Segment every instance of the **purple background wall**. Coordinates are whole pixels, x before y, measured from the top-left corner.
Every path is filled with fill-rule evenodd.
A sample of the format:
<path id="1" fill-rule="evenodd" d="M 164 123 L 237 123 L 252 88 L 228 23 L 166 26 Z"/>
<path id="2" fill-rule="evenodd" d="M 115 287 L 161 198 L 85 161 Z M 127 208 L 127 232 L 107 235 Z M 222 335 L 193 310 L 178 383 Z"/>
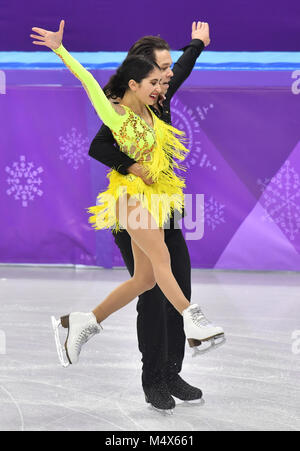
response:
<path id="1" fill-rule="evenodd" d="M 22 1 L 0 0 L 0 51 L 32 51 L 32 45 L 29 36 L 31 28 L 35 26 L 53 30 L 57 30 L 60 19 L 66 19 L 66 31 L 65 46 L 73 51 L 97 51 L 101 50 L 116 51 L 127 51 L 134 41 L 146 34 L 159 34 L 168 41 L 173 49 L 178 49 L 185 45 L 193 19 L 209 22 L 211 30 L 211 43 L 208 50 L 215 51 L 299 51 L 300 7 L 300 0 L 289 0 L 285 2 L 279 2 L 272 0 L 228 0 L 224 1 L 216 0 L 203 1 L 199 0 L 189 0 L 185 2 L 177 0 L 113 0 L 32 0 Z"/>
<path id="2" fill-rule="evenodd" d="M 186 131 L 191 152 L 186 162 L 188 172 L 186 193 L 204 193 L 205 203 L 204 237 L 200 240 L 187 240 L 193 267 L 264 270 L 300 270 L 300 72 L 292 78 L 292 71 L 230 71 L 218 71 L 194 71 L 172 102 L 173 124 Z M 95 231 L 88 223 L 87 207 L 95 204 L 97 193 L 107 187 L 106 168 L 88 156 L 89 144 L 99 129 L 100 123 L 83 89 L 67 70 L 7 70 L 7 95 L 0 95 L 0 174 L 1 233 L 0 238 L 0 261 L 22 263 L 69 263 L 110 267 L 123 264 L 110 231 Z M 111 71 L 95 69 L 94 74 L 103 87 Z"/>
<path id="3" fill-rule="evenodd" d="M 265 270 L 300 270 L 300 70 L 291 69 L 237 70 L 195 70 L 174 99 L 172 106 L 174 125 L 185 130 L 190 141 L 191 152 L 186 163 L 189 168 L 186 193 L 202 193 L 205 199 L 205 213 L 204 236 L 201 240 L 187 241 L 193 267 Z M 95 232 L 89 224 L 86 209 L 95 203 L 97 193 L 107 187 L 106 168 L 87 156 L 89 145 L 101 125 L 84 91 L 75 78 L 66 70 L 14 70 L 15 65 L 8 65 L 0 75 L 0 200 L 1 214 L 0 263 L 69 263 L 89 265 L 118 266 L 123 263 L 110 231 Z M 189 40 L 192 21 L 196 19 L 209 22 L 211 31 L 210 51 L 299 51 L 300 5 L 299 0 L 287 1 L 284 5 L 268 0 L 263 3 L 237 0 L 201 2 L 192 0 L 184 3 L 168 0 L 163 2 L 145 1 L 43 1 L 32 0 L 26 2 L 2 0 L 0 4 L 0 51 L 35 51 L 29 35 L 32 26 L 56 29 L 61 18 L 66 20 L 65 46 L 71 51 L 127 50 L 136 39 L 146 34 L 159 34 L 170 42 L 172 49 L 180 48 Z M 106 70 L 93 70 L 102 87 L 111 73 Z M 5 75 L 6 91 L 2 88 Z M 39 46 L 38 51 L 50 51 Z"/>

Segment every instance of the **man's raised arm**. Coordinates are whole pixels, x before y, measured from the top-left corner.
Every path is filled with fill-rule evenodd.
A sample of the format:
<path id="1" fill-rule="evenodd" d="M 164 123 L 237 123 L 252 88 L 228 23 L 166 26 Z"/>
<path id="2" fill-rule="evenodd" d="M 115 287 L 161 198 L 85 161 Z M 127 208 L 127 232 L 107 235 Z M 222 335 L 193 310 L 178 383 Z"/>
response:
<path id="1" fill-rule="evenodd" d="M 192 39 L 190 43 L 182 49 L 184 53 L 174 65 L 173 70 L 174 74 L 170 81 L 169 87 L 166 95 L 166 99 L 170 100 L 176 92 L 188 77 L 191 73 L 194 67 L 198 57 L 199 57 L 205 47 L 209 45 L 210 41 L 209 32 L 209 24 L 202 22 L 193 22 L 192 27 Z"/>

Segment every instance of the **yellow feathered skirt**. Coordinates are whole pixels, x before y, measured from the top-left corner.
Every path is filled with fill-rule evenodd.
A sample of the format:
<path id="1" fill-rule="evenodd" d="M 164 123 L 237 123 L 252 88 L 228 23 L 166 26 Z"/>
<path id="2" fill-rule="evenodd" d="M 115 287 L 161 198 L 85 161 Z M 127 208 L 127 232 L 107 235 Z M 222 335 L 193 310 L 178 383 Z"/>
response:
<path id="1" fill-rule="evenodd" d="M 97 199 L 97 205 L 87 208 L 88 212 L 93 214 L 88 220 L 96 230 L 107 229 L 111 229 L 116 233 L 124 228 L 120 223 L 116 215 L 116 208 L 117 200 L 126 193 L 137 201 L 141 203 L 142 207 L 146 208 L 155 220 L 156 225 L 163 228 L 168 222 L 173 211 L 177 210 L 181 212 L 184 206 L 184 197 L 183 188 L 186 187 L 184 178 L 174 173 L 174 167 L 186 172 L 186 168 L 180 164 L 176 160 L 184 160 L 186 155 L 189 151 L 183 144 L 184 139 L 183 137 L 184 133 L 167 124 L 160 120 L 155 120 L 155 131 L 156 141 L 151 153 L 151 161 L 137 161 L 143 165 L 154 182 L 152 185 L 146 185 L 141 178 L 132 174 L 124 175 L 113 169 L 106 175 L 109 180 L 109 185 L 107 190 L 98 194 Z M 181 138 L 176 138 L 177 134 Z"/>

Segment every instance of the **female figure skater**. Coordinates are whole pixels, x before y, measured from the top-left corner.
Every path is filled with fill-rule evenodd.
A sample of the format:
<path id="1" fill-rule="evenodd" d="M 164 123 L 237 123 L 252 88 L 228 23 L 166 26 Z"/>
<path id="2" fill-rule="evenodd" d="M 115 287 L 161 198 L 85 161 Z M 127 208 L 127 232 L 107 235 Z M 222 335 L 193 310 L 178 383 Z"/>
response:
<path id="1" fill-rule="evenodd" d="M 184 401 L 190 401 L 202 398 L 202 390 L 187 383 L 180 375 L 182 368 L 185 350 L 185 338 L 182 316 L 166 298 L 156 283 L 154 288 L 145 292 L 139 296 L 136 307 L 137 313 L 137 329 L 138 347 L 142 355 L 142 369 L 141 380 L 144 393 L 150 404 L 156 409 L 164 411 L 175 408 L 176 404 L 173 396 Z M 169 44 L 159 36 L 144 36 L 134 43 L 126 56 L 140 55 L 157 63 L 161 69 L 161 93 L 155 105 L 148 105 L 158 117 L 165 122 L 172 125 L 172 116 L 171 101 L 173 97 L 192 71 L 198 58 L 206 46 L 210 44 L 209 29 L 207 22 L 193 21 L 192 26 L 190 43 L 183 48 L 183 53 L 173 67 Z M 89 156 L 110 168 L 116 170 L 123 175 L 133 174 L 140 177 L 147 184 L 153 183 L 143 175 L 144 166 L 140 165 L 119 148 L 110 129 L 103 124 L 90 145 Z M 164 240 L 170 255 L 172 272 L 187 299 L 191 301 L 191 267 L 188 249 L 181 229 L 176 219 L 171 214 L 170 221 L 164 229 Z M 134 273 L 134 259 L 132 251 L 131 238 L 125 228 L 117 233 L 112 231 L 115 243 L 119 249 L 125 264 L 131 277 Z M 210 346 L 207 351 L 217 347 Z"/>
<path id="2" fill-rule="evenodd" d="M 123 227 L 130 233 L 134 258 L 134 276 L 119 286 L 99 305 L 90 313 L 77 312 L 63 317 L 55 324 L 57 347 L 61 363 L 65 366 L 77 363 L 82 345 L 101 330 L 100 324 L 111 314 L 126 305 L 140 294 L 154 287 L 156 282 L 167 298 L 183 317 L 184 330 L 190 346 L 198 346 L 203 341 L 224 336 L 223 329 L 214 325 L 207 320 L 197 304 L 191 304 L 184 295 L 172 273 L 169 252 L 164 240 L 164 226 L 174 208 L 182 212 L 184 197 L 182 190 L 185 186 L 184 179 L 175 174 L 170 163 L 171 159 L 183 160 L 188 151 L 176 136 L 184 134 L 157 118 L 148 106 L 154 104 L 161 91 L 160 85 L 161 71 L 158 65 L 140 56 L 127 57 L 110 81 L 110 97 L 122 98 L 120 104 L 113 104 L 109 101 L 93 76 L 69 54 L 62 44 L 64 22 L 62 19 L 58 32 L 53 32 L 35 27 L 31 29 L 40 35 L 30 35 L 35 39 L 34 44 L 47 46 L 56 53 L 70 70 L 82 83 L 98 115 L 111 130 L 121 149 L 145 167 L 154 184 L 146 185 L 141 178 L 133 175 L 123 176 L 113 169 L 108 175 L 110 182 L 107 190 L 98 195 L 98 205 L 88 208 L 94 215 L 89 218 L 95 229 L 112 228 L 117 232 Z M 59 324 L 68 330 L 68 335 L 65 345 L 68 363 L 64 362 L 62 350 L 59 346 L 58 329 Z M 184 170 L 175 160 L 173 166 Z"/>

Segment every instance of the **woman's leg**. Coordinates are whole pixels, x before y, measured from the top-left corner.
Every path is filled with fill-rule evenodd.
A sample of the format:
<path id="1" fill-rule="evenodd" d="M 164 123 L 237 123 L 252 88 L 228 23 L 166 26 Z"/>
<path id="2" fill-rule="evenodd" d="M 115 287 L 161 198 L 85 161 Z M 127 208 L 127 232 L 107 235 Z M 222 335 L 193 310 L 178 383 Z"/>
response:
<path id="1" fill-rule="evenodd" d="M 132 239 L 144 252 L 152 263 L 153 270 L 156 282 L 166 297 L 180 314 L 182 311 L 189 307 L 190 303 L 183 293 L 172 272 L 170 255 L 164 239 L 164 229 L 132 229 L 129 224 L 127 228 L 128 233 L 130 234 Z M 149 221 L 151 217 L 149 213 Z"/>
<path id="2" fill-rule="evenodd" d="M 156 225 L 150 213 L 137 202 L 135 206 L 129 205 L 129 195 L 127 194 L 118 200 L 116 208 L 117 217 L 120 219 L 119 212 L 122 212 L 122 219 L 126 218 L 126 224 L 123 224 L 131 236 L 135 262 L 135 269 L 133 278 L 117 287 L 93 312 L 96 316 L 98 323 L 102 321 L 112 313 L 126 305 L 137 296 L 145 291 L 150 289 L 157 283 L 165 295 L 168 299 L 180 313 L 190 305 L 188 300 L 184 295 L 172 273 L 170 255 L 164 240 L 164 230 L 154 226 Z M 143 227 L 149 228 L 135 227 L 132 221 L 133 217 L 137 219 L 143 217 Z M 124 210 L 126 214 L 124 217 Z"/>
<path id="3" fill-rule="evenodd" d="M 98 323 L 102 322 L 110 315 L 126 305 L 133 300 L 133 299 L 146 291 L 151 290 L 156 284 L 151 262 L 141 249 L 132 241 L 131 243 L 134 259 L 134 273 L 133 277 L 119 286 L 107 296 L 103 302 L 93 310 L 93 312 L 97 319 Z"/>

